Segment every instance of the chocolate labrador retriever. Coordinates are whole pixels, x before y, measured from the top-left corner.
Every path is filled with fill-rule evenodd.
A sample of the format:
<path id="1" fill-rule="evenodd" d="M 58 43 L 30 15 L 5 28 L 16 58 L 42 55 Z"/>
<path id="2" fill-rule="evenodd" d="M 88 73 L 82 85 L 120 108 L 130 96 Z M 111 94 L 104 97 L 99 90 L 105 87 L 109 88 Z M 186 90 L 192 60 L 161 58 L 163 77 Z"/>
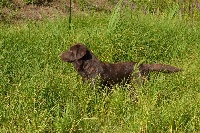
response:
<path id="1" fill-rule="evenodd" d="M 68 51 L 67 51 L 61 54 L 60 56 L 63 61 L 66 62 L 72 63 L 75 68 L 81 76 L 83 81 L 89 80 L 96 81 L 96 79 L 100 78 L 101 84 L 101 85 L 105 86 L 109 86 L 120 83 L 123 81 L 127 82 L 125 83 L 130 83 L 130 81 L 134 81 L 138 82 L 142 81 L 142 82 L 146 79 L 148 79 L 149 72 L 152 71 L 164 72 L 169 73 L 173 73 L 182 70 L 178 68 L 173 66 L 162 64 L 140 64 L 136 62 L 121 62 L 112 64 L 110 63 L 100 61 L 86 46 L 80 43 L 73 45 Z"/>

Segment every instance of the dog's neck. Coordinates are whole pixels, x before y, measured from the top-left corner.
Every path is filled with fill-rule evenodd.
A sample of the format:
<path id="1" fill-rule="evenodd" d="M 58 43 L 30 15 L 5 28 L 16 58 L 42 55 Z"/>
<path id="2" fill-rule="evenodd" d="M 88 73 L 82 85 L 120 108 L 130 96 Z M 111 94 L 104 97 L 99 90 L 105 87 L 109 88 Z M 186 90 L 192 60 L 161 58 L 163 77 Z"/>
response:
<path id="1" fill-rule="evenodd" d="M 78 60 L 76 60 L 73 62 L 72 63 L 75 68 L 79 73 L 81 76 L 87 79 L 91 79 L 96 77 L 104 70 L 100 67 L 103 66 L 99 64 L 103 63 L 92 53 L 93 52 L 87 51 L 86 55 L 82 58 Z"/>

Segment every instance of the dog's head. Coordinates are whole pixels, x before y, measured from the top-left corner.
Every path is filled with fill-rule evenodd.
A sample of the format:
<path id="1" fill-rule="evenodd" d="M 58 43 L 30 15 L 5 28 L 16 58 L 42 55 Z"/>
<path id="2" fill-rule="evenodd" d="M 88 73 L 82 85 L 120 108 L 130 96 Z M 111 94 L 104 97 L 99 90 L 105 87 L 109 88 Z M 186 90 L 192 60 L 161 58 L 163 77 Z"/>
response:
<path id="1" fill-rule="evenodd" d="M 60 57 L 64 62 L 70 62 L 70 63 L 80 59 L 84 56 L 85 56 L 88 50 L 88 48 L 84 45 L 79 43 L 71 47 L 70 48 L 69 50 L 61 54 Z"/>

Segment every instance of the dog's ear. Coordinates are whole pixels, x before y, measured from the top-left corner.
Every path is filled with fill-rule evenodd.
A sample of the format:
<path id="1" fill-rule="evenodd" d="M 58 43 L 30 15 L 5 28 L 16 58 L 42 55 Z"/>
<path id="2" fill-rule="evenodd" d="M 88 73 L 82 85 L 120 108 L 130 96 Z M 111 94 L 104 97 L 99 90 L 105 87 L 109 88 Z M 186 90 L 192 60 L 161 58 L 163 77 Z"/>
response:
<path id="1" fill-rule="evenodd" d="M 83 45 L 79 44 L 72 46 L 68 51 L 63 53 L 60 55 L 61 59 L 65 62 L 73 62 L 73 61 L 81 59 L 87 52 L 87 47 Z"/>
<path id="2" fill-rule="evenodd" d="M 82 58 L 86 53 L 87 51 L 87 47 L 86 47 L 83 45 L 76 45 L 77 47 L 73 50 L 72 51 L 74 54 L 74 60 L 78 60 Z"/>

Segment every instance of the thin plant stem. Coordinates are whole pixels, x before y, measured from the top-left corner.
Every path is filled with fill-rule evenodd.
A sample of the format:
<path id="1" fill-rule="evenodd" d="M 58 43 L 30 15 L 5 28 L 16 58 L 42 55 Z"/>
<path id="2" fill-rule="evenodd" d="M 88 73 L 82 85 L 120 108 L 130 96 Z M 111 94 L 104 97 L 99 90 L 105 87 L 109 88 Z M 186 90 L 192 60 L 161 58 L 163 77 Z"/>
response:
<path id="1" fill-rule="evenodd" d="M 73 0 L 70 0 L 70 8 L 69 12 L 70 10 L 69 21 L 69 31 L 71 28 L 72 16 L 72 12 L 71 8 L 72 10 L 71 3 L 72 5 L 71 1 Z"/>

